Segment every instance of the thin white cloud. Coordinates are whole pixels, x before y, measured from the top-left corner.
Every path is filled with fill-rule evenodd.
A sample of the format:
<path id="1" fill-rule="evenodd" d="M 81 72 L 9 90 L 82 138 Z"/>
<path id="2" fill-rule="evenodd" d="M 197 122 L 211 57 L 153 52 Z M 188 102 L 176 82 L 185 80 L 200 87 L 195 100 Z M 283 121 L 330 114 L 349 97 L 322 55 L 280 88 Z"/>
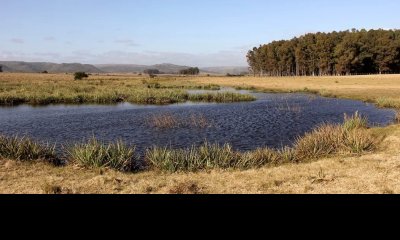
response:
<path id="1" fill-rule="evenodd" d="M 10 39 L 11 42 L 17 44 L 21 44 L 25 43 L 24 39 L 18 38 L 14 38 Z"/>
<path id="2" fill-rule="evenodd" d="M 136 42 L 130 39 L 119 39 L 114 41 L 117 43 L 122 44 L 126 46 L 133 47 L 139 46 L 139 44 L 135 43 Z"/>

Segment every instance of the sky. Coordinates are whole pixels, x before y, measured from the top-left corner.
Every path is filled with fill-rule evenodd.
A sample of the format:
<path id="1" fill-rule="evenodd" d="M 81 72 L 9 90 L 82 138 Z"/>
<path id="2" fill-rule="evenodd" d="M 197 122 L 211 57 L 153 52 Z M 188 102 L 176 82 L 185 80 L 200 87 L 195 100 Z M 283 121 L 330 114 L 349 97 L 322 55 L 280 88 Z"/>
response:
<path id="1" fill-rule="evenodd" d="M 0 0 L 0 60 L 11 61 L 75 62 L 93 64 L 147 64 L 170 63 L 203 67 L 214 66 L 246 66 L 246 52 L 253 47 L 276 40 L 287 39 L 310 32 L 344 30 L 355 28 L 378 29 L 400 29 L 400 18 L 398 14 L 400 7 L 400 0 L 278 0 L 119 0 Z"/>

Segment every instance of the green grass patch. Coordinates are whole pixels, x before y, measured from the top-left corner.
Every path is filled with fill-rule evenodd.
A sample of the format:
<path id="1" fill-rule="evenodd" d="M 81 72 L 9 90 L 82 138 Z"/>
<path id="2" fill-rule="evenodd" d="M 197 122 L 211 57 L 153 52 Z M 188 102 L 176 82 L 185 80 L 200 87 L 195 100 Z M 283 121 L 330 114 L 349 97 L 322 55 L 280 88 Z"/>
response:
<path id="1" fill-rule="evenodd" d="M 47 144 L 41 144 L 26 137 L 8 137 L 0 135 L 0 158 L 21 161 L 25 162 L 32 161 L 37 161 L 41 160 L 57 165 L 61 164 L 60 158 L 57 158 L 55 150 L 55 146 L 51 146 Z"/>
<path id="2" fill-rule="evenodd" d="M 68 151 L 68 157 L 71 162 L 79 164 L 79 165 L 91 168 L 109 168 L 114 169 L 120 171 L 134 171 L 139 164 L 139 160 L 136 155 L 135 148 L 128 147 L 124 142 L 118 141 L 115 143 L 106 144 L 99 141 L 93 138 L 86 143 L 78 144 L 71 147 Z"/>

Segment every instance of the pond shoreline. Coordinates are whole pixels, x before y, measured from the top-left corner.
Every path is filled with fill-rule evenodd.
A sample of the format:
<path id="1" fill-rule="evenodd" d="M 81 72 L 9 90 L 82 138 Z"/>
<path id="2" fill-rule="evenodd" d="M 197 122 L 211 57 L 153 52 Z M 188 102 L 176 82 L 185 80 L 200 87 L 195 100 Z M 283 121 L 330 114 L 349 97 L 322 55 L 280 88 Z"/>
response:
<path id="1" fill-rule="evenodd" d="M 237 151 L 244 151 L 253 150 L 260 147 L 268 147 L 276 149 L 292 145 L 297 138 L 324 123 L 331 123 L 338 124 L 342 123 L 344 113 L 351 115 L 358 111 L 364 115 L 369 116 L 371 126 L 386 126 L 392 123 L 395 117 L 394 111 L 390 110 L 376 109 L 359 101 L 334 99 L 307 94 L 268 94 L 256 92 L 252 93 L 246 92 L 258 99 L 248 103 L 182 103 L 159 106 L 155 105 L 141 105 L 126 103 L 122 103 L 115 105 L 55 105 L 34 107 L 27 105 L 23 105 L 16 107 L 0 107 L 0 134 L 26 136 L 42 141 L 60 144 L 73 144 L 95 137 L 106 142 L 112 142 L 118 139 L 122 139 L 130 145 L 144 146 L 139 149 L 139 154 L 144 154 L 146 148 L 156 145 L 161 147 L 168 146 L 175 148 L 186 148 L 195 145 L 200 145 L 206 141 L 221 144 L 230 143 Z"/>

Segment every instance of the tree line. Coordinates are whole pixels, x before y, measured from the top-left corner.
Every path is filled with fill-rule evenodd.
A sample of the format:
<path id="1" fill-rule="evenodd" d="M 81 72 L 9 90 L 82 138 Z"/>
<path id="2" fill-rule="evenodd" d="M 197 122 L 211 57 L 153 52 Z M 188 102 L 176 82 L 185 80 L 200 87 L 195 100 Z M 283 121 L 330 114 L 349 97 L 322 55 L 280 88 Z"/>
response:
<path id="1" fill-rule="evenodd" d="M 180 72 L 179 73 L 183 75 L 198 75 L 200 73 L 200 69 L 197 67 L 191 67 L 191 68 L 180 70 Z"/>
<path id="2" fill-rule="evenodd" d="M 346 31 L 326 33 L 311 33 L 288 40 L 274 41 L 270 43 L 256 47 L 249 51 L 247 55 L 247 59 L 251 70 L 254 75 L 281 76 L 313 76 L 336 75 L 400 73 L 400 30 L 354 30 Z"/>

